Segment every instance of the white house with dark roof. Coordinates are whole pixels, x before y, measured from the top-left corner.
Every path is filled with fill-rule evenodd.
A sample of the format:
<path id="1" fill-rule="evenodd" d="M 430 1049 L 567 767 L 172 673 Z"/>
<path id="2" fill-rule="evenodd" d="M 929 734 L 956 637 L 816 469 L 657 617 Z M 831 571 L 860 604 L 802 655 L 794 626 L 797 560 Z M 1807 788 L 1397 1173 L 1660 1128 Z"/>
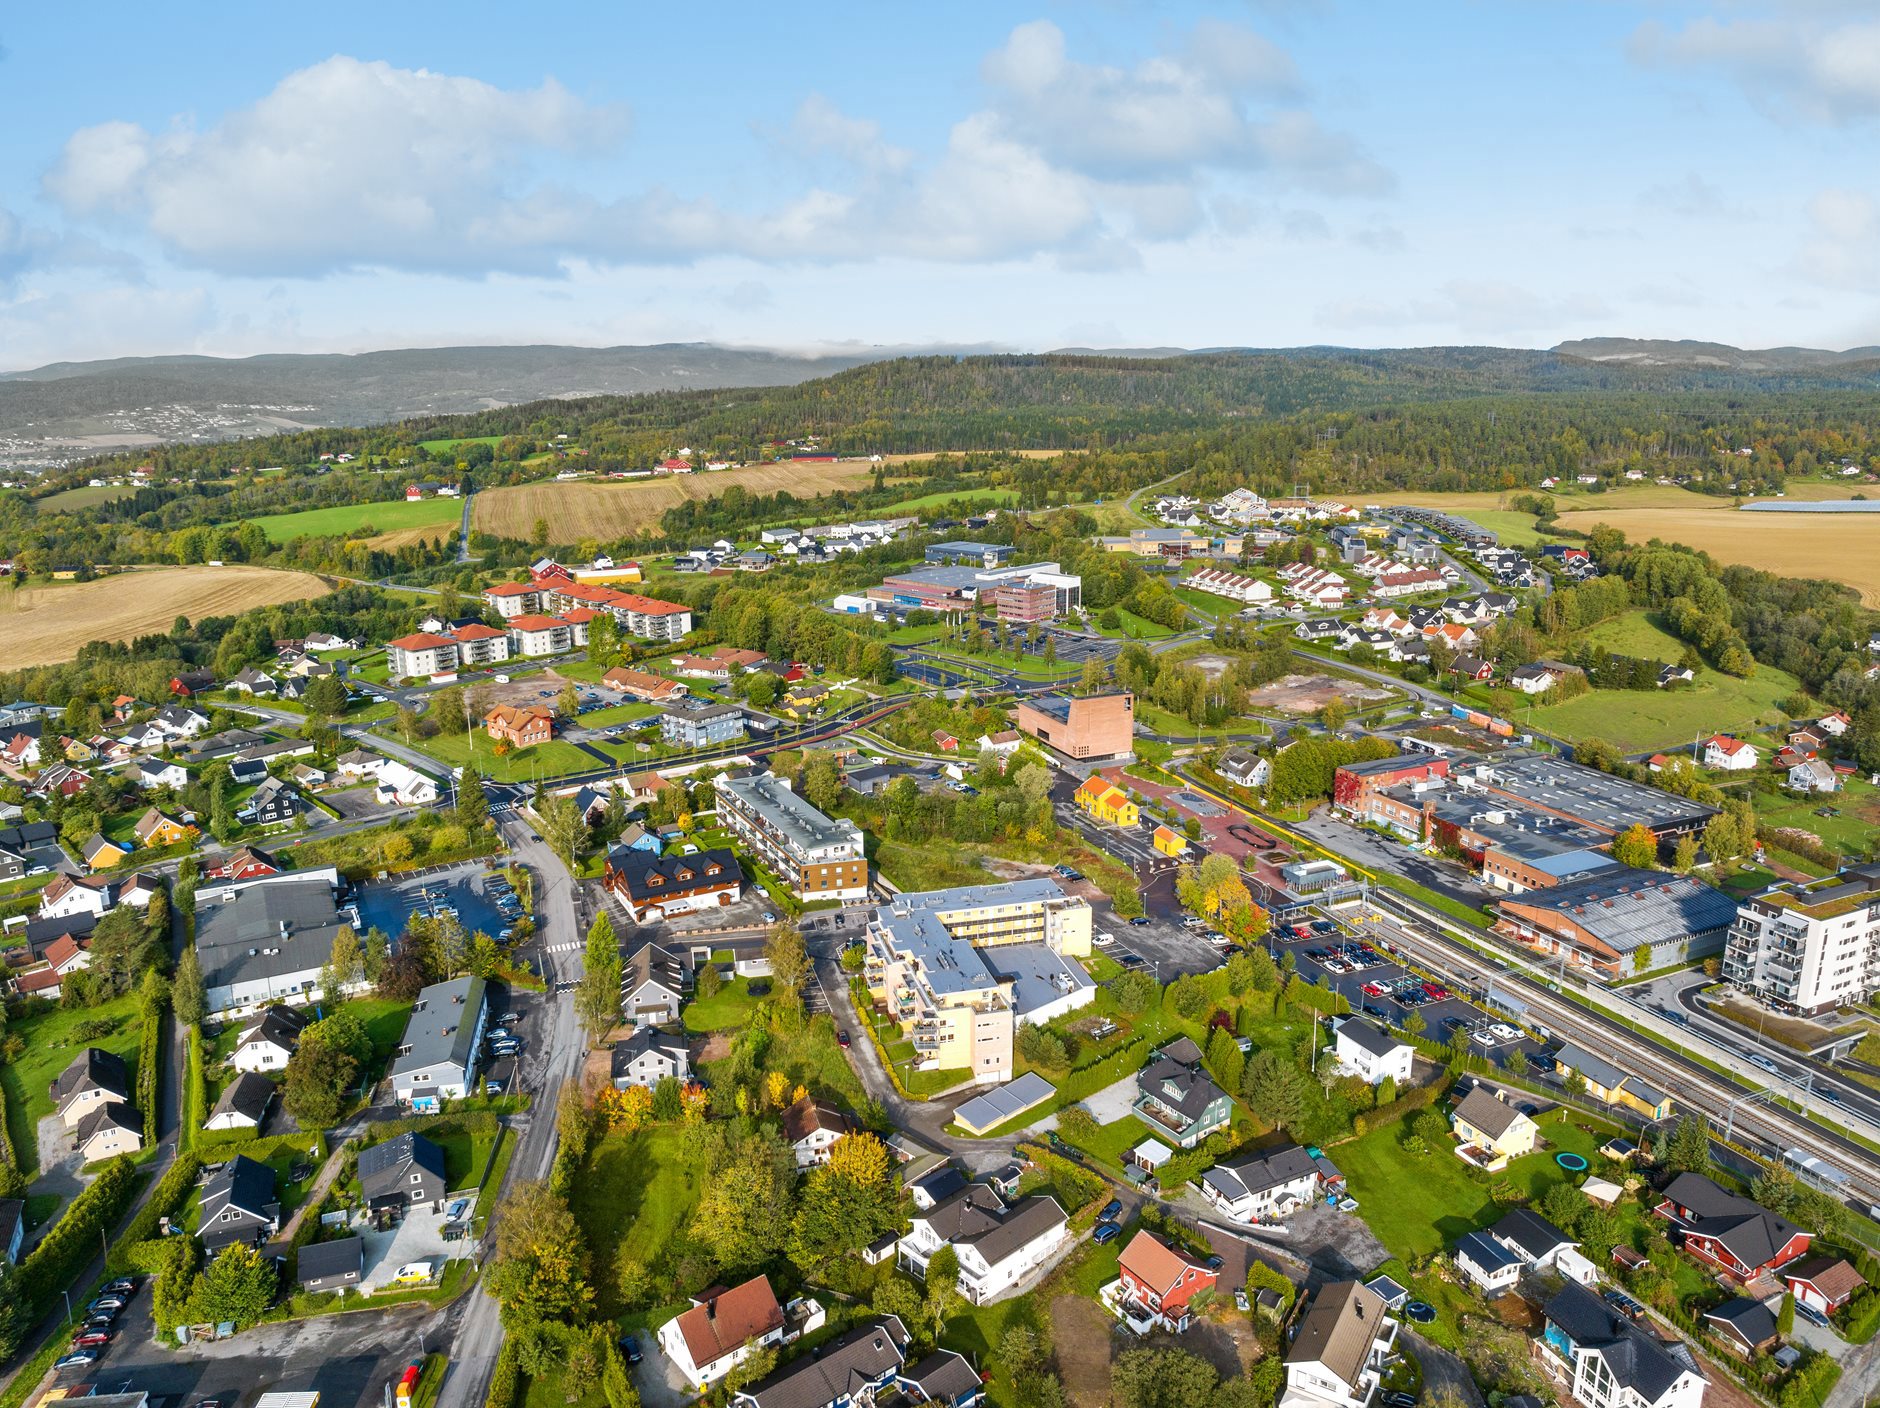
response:
<path id="1" fill-rule="evenodd" d="M 308 1021 L 306 1014 L 291 1007 L 274 1005 L 265 1009 L 249 1022 L 240 1035 L 230 1063 L 239 1072 L 283 1071 Z"/>
<path id="2" fill-rule="evenodd" d="M 942 1246 L 953 1246 L 959 1263 L 958 1289 L 973 1304 L 985 1304 L 1009 1294 L 1031 1275 L 1046 1266 L 1071 1244 L 1066 1213 L 1053 1197 L 1034 1195 L 1008 1205 L 990 1186 L 976 1182 L 931 1207 L 913 1212 L 909 1231 L 900 1239 L 899 1258 L 901 1266 L 924 1279 L 928 1262 Z"/>
<path id="3" fill-rule="evenodd" d="M 1396 1039 L 1362 1018 L 1346 1017 L 1335 1022 L 1334 1056 L 1342 1069 L 1363 1079 L 1367 1084 L 1376 1085 L 1388 1078 L 1404 1085 L 1411 1079 L 1414 1051 L 1408 1043 Z"/>
<path id="4" fill-rule="evenodd" d="M 623 976 L 622 1009 L 624 1017 L 642 1025 L 678 1022 L 685 991 L 685 967 L 676 953 L 650 941 L 636 949 L 626 962 Z"/>
<path id="5" fill-rule="evenodd" d="M 1707 1381 L 1689 1347 L 1681 1342 L 1661 1340 L 1655 1332 L 1631 1320 L 1584 1286 L 1569 1282 L 1546 1305 L 1540 1360 L 1584 1408 L 1700 1408 Z"/>
<path id="6" fill-rule="evenodd" d="M 1318 1164 L 1302 1146 L 1288 1143 L 1234 1164 L 1219 1164 L 1203 1173 L 1197 1185 L 1204 1199 L 1232 1222 L 1250 1223 L 1290 1213 L 1312 1202 L 1318 1191 L 1322 1174 Z"/>
<path id="7" fill-rule="evenodd" d="M 634 1085 L 651 1088 L 668 1077 L 684 1081 L 690 1072 L 688 1046 L 683 1038 L 671 1036 L 652 1026 L 641 1026 L 627 1039 L 614 1044 L 611 1054 L 611 1081 L 615 1088 L 622 1090 Z"/>

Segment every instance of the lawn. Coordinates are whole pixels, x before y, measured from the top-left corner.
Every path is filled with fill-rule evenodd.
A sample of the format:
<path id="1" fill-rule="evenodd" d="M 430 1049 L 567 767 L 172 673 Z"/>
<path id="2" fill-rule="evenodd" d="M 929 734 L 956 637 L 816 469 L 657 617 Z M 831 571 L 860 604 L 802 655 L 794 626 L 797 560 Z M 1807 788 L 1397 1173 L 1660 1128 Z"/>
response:
<path id="1" fill-rule="evenodd" d="M 807 1020 L 797 1031 L 773 1031 L 761 1065 L 765 1072 L 781 1071 L 793 1085 L 802 1085 L 818 1096 L 829 1097 L 854 1109 L 866 1094 L 846 1055 L 836 1040 L 834 1022 L 825 1015 Z M 708 1082 L 717 1061 L 701 1063 Z"/>
<path id="2" fill-rule="evenodd" d="M 1629 752 L 1688 743 L 1693 737 L 1725 730 L 1740 735 L 1784 718 L 1776 704 L 1799 687 L 1794 676 L 1763 664 L 1750 679 L 1737 679 L 1707 669 L 1700 671 L 1693 687 L 1673 690 L 1595 690 L 1562 704 L 1517 711 L 1516 724 L 1527 723 L 1570 740 L 1590 736 L 1604 739 Z"/>
<path id="3" fill-rule="evenodd" d="M 579 725 L 590 728 L 601 728 L 645 718 L 661 712 L 658 706 L 642 702 L 630 702 L 592 710 L 579 716 Z"/>
<path id="4" fill-rule="evenodd" d="M 446 535 L 461 520 L 462 501 L 451 499 L 400 500 L 344 505 L 285 514 L 265 515 L 249 520 L 261 527 L 271 542 L 280 543 L 304 536 L 343 537 L 368 526 L 380 533 L 437 526 Z"/>
<path id="5" fill-rule="evenodd" d="M 358 1017 L 365 1024 L 373 1049 L 373 1069 L 375 1076 L 390 1058 L 401 1040 L 413 1003 L 379 998 L 354 998 L 343 1005 L 339 1010 Z"/>
<path id="6" fill-rule="evenodd" d="M 1114 608 L 1121 624 L 1119 629 L 1112 630 L 1102 626 L 1099 621 L 1096 627 L 1101 634 L 1110 638 L 1146 640 L 1167 638 L 1177 634 L 1176 630 L 1158 624 L 1125 609 Z"/>
<path id="7" fill-rule="evenodd" d="M 1459 1236 L 1497 1221 L 1504 1211 L 1490 1197 L 1488 1184 L 1476 1182 L 1448 1143 L 1418 1155 L 1404 1148 L 1405 1124 L 1398 1120 L 1332 1150 L 1331 1157 L 1347 1178 L 1351 1194 L 1360 1201 L 1363 1217 L 1392 1254 L 1410 1261 L 1450 1246 Z M 1567 1176 L 1553 1160 L 1553 1153 L 1563 1149 L 1579 1153 L 1596 1164 L 1595 1149 L 1608 1136 L 1591 1137 L 1572 1124 L 1545 1119 L 1541 1128 L 1548 1147 L 1513 1161 L 1501 1175 L 1534 1196 Z"/>
<path id="8" fill-rule="evenodd" d="M 717 993 L 708 998 L 695 998 L 682 1009 L 682 1019 L 688 1032 L 703 1033 L 744 1028 L 755 1012 L 758 999 L 748 992 L 748 979 L 737 977 L 722 985 Z"/>
<path id="9" fill-rule="evenodd" d="M 136 485 L 121 485 L 83 486 L 48 496 L 38 501 L 37 506 L 40 513 L 60 513 L 81 510 L 129 497 L 137 492 Z"/>
<path id="10" fill-rule="evenodd" d="M 902 890 L 918 892 L 987 882 L 992 877 L 971 858 L 961 856 L 956 850 L 911 845 L 883 840 L 879 842 L 874 858 L 878 873 Z"/>
<path id="11" fill-rule="evenodd" d="M 137 1023 L 138 998 L 133 992 L 90 1009 L 54 1009 L 12 1021 L 9 1032 L 20 1037 L 25 1047 L 18 1057 L 0 1066 L 0 1082 L 6 1093 L 8 1130 L 22 1168 L 38 1168 L 37 1121 L 54 1112 L 49 1085 L 86 1046 L 94 1046 L 124 1058 L 133 1090 L 140 1033 Z"/>
<path id="12" fill-rule="evenodd" d="M 473 760 L 478 771 L 485 777 L 498 782 L 530 781 L 539 777 L 552 777 L 578 772 L 591 771 L 604 764 L 571 743 L 554 740 L 498 756 L 493 750 L 495 742 L 482 733 L 474 732 L 468 736 L 452 728 L 426 739 L 414 739 L 412 745 L 453 769 Z"/>
<path id="13" fill-rule="evenodd" d="M 1686 645 L 1665 628 L 1658 613 L 1634 609 L 1578 632 L 1577 639 L 1626 655 L 1655 659 L 1668 663 L 1678 661 Z"/>
<path id="14" fill-rule="evenodd" d="M 441 455 L 459 446 L 473 444 L 487 444 L 493 447 L 501 443 L 504 437 L 499 435 L 477 437 L 469 437 L 454 439 L 435 439 L 418 442 L 420 447 L 433 456 Z"/>
<path id="15" fill-rule="evenodd" d="M 987 505 L 1002 506 L 1014 503 L 1018 496 L 1016 490 L 1007 488 L 985 488 L 981 489 L 940 491 L 893 503 L 870 511 L 872 516 L 884 517 L 915 512 L 959 503 L 963 506 L 983 507 Z"/>
<path id="16" fill-rule="evenodd" d="M 631 1135 L 612 1134 L 599 1141 L 583 1172 L 572 1181 L 572 1210 L 586 1234 L 594 1265 L 611 1271 L 622 1251 L 649 1266 L 659 1263 L 698 1201 L 701 1192 L 699 1174 L 689 1154 L 690 1133 L 681 1126 L 657 1125 Z M 615 1316 L 622 1311 L 616 1296 L 616 1278 L 609 1273 L 595 1277 L 600 1315 Z"/>
<path id="17" fill-rule="evenodd" d="M 1841 792 L 1830 796 L 1807 796 L 1793 797 L 1758 793 L 1755 797 L 1759 819 L 1773 827 L 1790 827 L 1813 833 L 1828 845 L 1847 854 L 1863 855 L 1880 823 L 1880 792 L 1863 779 L 1852 775 L 1844 780 Z M 1823 817 L 1816 814 L 1816 808 L 1827 806 L 1839 811 L 1839 816 Z"/>

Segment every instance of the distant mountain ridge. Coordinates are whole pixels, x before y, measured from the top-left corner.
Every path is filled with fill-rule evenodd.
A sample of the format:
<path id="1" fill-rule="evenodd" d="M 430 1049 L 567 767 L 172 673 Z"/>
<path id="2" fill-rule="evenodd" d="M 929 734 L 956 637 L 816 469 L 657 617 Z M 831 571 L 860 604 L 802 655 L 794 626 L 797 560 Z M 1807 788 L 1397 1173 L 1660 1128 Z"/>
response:
<path id="1" fill-rule="evenodd" d="M 543 401 L 677 391 L 792 387 L 863 367 L 893 365 L 889 378 L 915 378 L 903 391 L 916 397 L 932 365 L 967 359 L 1010 381 L 1006 396 L 1031 388 L 1058 405 L 1065 385 L 1030 385 L 1060 376 L 1077 377 L 1076 396 L 1098 405 L 1142 395 L 1132 372 L 1185 367 L 1240 413 L 1287 414 L 1301 409 L 1374 405 L 1439 396 L 1558 392 L 1873 390 L 1880 385 L 1880 346 L 1833 352 L 1795 347 L 1748 351 L 1719 343 L 1615 338 L 1574 339 L 1551 349 L 1464 346 L 1364 349 L 1339 346 L 1097 349 L 1067 348 L 1048 354 L 1002 352 L 986 346 L 840 348 L 819 354 L 689 343 L 601 348 L 543 345 L 395 349 L 356 354 L 270 354 L 238 359 L 180 355 L 61 363 L 0 375 L 0 462 L 46 463 L 163 442 L 211 442 L 302 429 L 463 415 Z"/>

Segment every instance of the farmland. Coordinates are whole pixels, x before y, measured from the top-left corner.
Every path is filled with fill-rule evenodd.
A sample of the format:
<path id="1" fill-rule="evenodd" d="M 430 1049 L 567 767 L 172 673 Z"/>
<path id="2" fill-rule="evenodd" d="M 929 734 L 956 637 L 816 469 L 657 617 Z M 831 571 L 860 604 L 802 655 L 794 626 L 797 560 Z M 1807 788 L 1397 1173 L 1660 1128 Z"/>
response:
<path id="1" fill-rule="evenodd" d="M 0 634 L 7 641 L 6 663 L 10 668 L 55 663 L 73 657 L 81 646 L 93 640 L 129 640 L 139 635 L 168 632 L 179 615 L 195 620 L 216 615 L 237 615 L 253 608 L 325 595 L 329 585 L 312 574 L 243 566 L 159 568 L 84 582 L 61 583 L 0 592 Z"/>
<path id="2" fill-rule="evenodd" d="M 287 514 L 267 515 L 250 520 L 261 527 L 271 542 L 279 543 L 305 536 L 342 537 L 366 526 L 375 529 L 382 538 L 399 540 L 375 545 L 392 546 L 424 536 L 447 535 L 460 519 L 462 508 L 460 499 L 395 500 L 316 509 Z"/>
<path id="3" fill-rule="evenodd" d="M 440 456 L 459 446 L 473 444 L 486 444 L 493 447 L 501 443 L 503 436 L 497 435 L 470 437 L 454 439 L 435 439 L 419 442 L 421 448 L 433 456 Z"/>
<path id="4" fill-rule="evenodd" d="M 39 511 L 47 513 L 71 512 L 104 504 L 129 496 L 137 492 L 134 485 L 108 485 L 73 488 L 47 497 L 39 501 Z"/>
<path id="5" fill-rule="evenodd" d="M 603 542 L 656 530 L 661 514 L 680 502 L 716 497 L 735 484 L 754 494 L 770 495 L 784 489 L 803 499 L 837 490 L 858 488 L 872 482 L 873 467 L 864 460 L 817 464 L 765 464 L 707 474 L 680 475 L 639 481 L 550 481 L 481 491 L 474 500 L 473 527 L 478 531 L 521 540 L 529 539 L 539 518 L 552 524 L 555 541 L 570 542 L 589 538 Z"/>
<path id="6" fill-rule="evenodd" d="M 1688 744 L 1694 736 L 1720 731 L 1743 734 L 1784 717 L 1776 703 L 1799 687 L 1793 675 L 1762 665 L 1749 680 L 1738 679 L 1708 670 L 1700 671 L 1693 686 L 1682 689 L 1652 690 L 1596 690 L 1561 704 L 1519 711 L 1518 720 L 1570 739 L 1589 737 L 1603 738 L 1630 752 Z"/>
<path id="7" fill-rule="evenodd" d="M 1704 550 L 1722 562 L 1754 566 L 1780 575 L 1828 578 L 1856 588 L 1868 605 L 1880 605 L 1880 515 L 1844 514 L 1745 513 L 1737 510 L 1731 498 L 1698 494 L 1675 486 L 1640 484 L 1596 494 L 1550 492 L 1559 510 L 1558 527 L 1583 533 L 1602 522 L 1621 529 L 1633 543 L 1658 539 Z M 1388 493 L 1362 496 L 1365 503 L 1426 506 L 1463 515 L 1503 535 L 1517 547 L 1534 540 L 1530 517 L 1509 508 L 1515 491 L 1450 493 Z M 1789 502 L 1847 498 L 1847 486 L 1824 482 L 1800 482 L 1789 485 L 1785 497 Z"/>

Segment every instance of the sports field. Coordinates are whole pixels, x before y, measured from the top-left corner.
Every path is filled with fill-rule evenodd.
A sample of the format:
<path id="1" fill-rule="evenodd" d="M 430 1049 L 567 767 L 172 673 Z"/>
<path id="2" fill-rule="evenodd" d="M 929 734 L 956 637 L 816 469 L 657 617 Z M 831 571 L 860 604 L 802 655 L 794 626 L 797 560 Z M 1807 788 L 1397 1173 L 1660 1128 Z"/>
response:
<path id="1" fill-rule="evenodd" d="M 1622 530 L 1633 543 L 1658 539 L 1704 550 L 1723 562 L 1754 566 L 1784 576 L 1828 578 L 1855 587 L 1869 605 L 1880 605 L 1880 514 L 1788 514 L 1741 512 L 1728 497 L 1702 495 L 1674 486 L 1640 484 L 1596 494 L 1550 492 L 1559 511 L 1558 526 L 1584 532 L 1603 522 Z M 1519 531 L 1507 539 L 1517 546 L 1529 541 L 1532 520 L 1508 507 L 1516 491 L 1457 493 L 1387 493 L 1354 496 L 1369 504 L 1429 506 L 1470 518 L 1499 533 L 1511 525 Z M 1787 502 L 1848 498 L 1846 485 L 1809 481 L 1789 485 Z"/>
<path id="2" fill-rule="evenodd" d="M 409 542 L 420 536 L 437 536 L 438 532 L 448 534 L 460 520 L 463 505 L 459 499 L 397 500 L 308 510 L 287 514 L 267 515 L 250 520 L 261 526 L 271 542 L 284 542 L 303 536 L 344 536 L 369 525 L 383 536 Z"/>
<path id="3" fill-rule="evenodd" d="M 528 541 L 539 518 L 549 521 L 553 541 L 572 542 L 587 538 L 604 542 L 656 528 L 665 510 L 681 502 L 716 497 L 735 484 L 754 494 L 770 495 L 785 489 L 800 499 L 872 483 L 873 467 L 864 460 L 814 464 L 764 464 L 713 473 L 669 476 L 637 481 L 549 481 L 482 491 L 474 497 L 473 529 L 499 536 Z"/>
<path id="4" fill-rule="evenodd" d="M 158 568 L 79 582 L 0 590 L 0 638 L 5 640 L 6 664 L 16 667 L 54 663 L 73 657 L 81 646 L 93 640 L 126 641 L 140 635 L 168 632 L 179 614 L 194 620 L 209 616 L 235 615 L 254 608 L 324 595 L 330 589 L 325 581 L 311 574 L 243 566 Z"/>

